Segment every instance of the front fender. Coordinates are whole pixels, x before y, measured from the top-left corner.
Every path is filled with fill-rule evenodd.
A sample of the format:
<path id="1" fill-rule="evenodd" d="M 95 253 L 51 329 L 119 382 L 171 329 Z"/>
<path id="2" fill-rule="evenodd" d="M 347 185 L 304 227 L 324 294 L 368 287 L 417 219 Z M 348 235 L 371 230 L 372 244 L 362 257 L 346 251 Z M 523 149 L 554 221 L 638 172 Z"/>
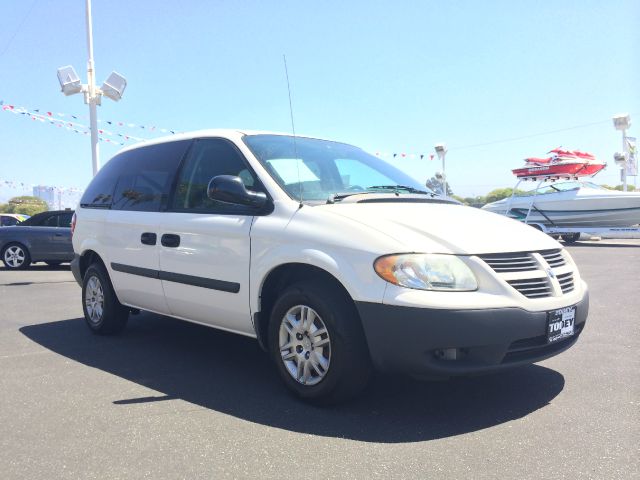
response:
<path id="1" fill-rule="evenodd" d="M 386 286 L 385 282 L 376 275 L 373 269 L 373 262 L 377 256 L 354 250 L 329 251 L 311 247 L 295 247 L 290 244 L 278 246 L 274 248 L 266 248 L 261 252 L 252 247 L 251 282 L 251 312 L 260 312 L 260 297 L 265 282 L 271 272 L 280 266 L 288 264 L 309 265 L 323 270 L 338 280 L 349 294 L 353 300 L 381 303 Z"/>

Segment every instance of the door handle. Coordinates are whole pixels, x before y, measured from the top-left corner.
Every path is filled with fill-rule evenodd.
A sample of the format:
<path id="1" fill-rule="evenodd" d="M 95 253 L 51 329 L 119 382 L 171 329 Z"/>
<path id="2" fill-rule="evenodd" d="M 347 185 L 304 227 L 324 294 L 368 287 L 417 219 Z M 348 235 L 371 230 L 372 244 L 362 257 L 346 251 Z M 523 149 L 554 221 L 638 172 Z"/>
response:
<path id="1" fill-rule="evenodd" d="M 55 233 L 54 235 L 57 237 L 61 237 L 64 235 L 61 233 Z"/>
<path id="2" fill-rule="evenodd" d="M 179 246 L 180 244 L 180 236 L 175 234 L 163 234 L 161 238 L 161 242 L 162 246 L 166 247 L 175 248 Z"/>
<path id="3" fill-rule="evenodd" d="M 141 234 L 141 243 L 147 245 L 155 245 L 157 240 L 157 235 L 154 233 L 149 232 L 145 232 Z"/>

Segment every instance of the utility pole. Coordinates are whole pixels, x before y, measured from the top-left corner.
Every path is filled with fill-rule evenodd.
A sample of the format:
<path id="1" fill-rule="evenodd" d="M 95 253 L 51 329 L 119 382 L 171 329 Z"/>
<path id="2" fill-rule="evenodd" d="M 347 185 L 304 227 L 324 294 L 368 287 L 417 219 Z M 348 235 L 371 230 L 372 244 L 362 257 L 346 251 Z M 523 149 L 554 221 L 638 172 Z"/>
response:
<path id="1" fill-rule="evenodd" d="M 99 168 L 99 153 L 97 121 L 97 106 L 100 102 L 100 95 L 97 95 L 95 79 L 95 69 L 93 55 L 92 15 L 91 10 L 91 0 L 86 0 L 86 23 L 87 33 L 88 55 L 87 78 L 88 82 L 87 89 L 85 93 L 85 103 L 89 103 L 90 117 L 91 140 L 92 158 L 92 162 L 93 176 L 95 176 Z"/>
<path id="2" fill-rule="evenodd" d="M 87 78 L 87 84 L 82 84 L 75 70 L 71 65 L 59 68 L 57 73 L 62 92 L 67 96 L 83 92 L 84 96 L 84 102 L 89 105 L 93 177 L 97 174 L 99 167 L 99 139 L 97 123 L 97 106 L 101 104 L 101 99 L 103 95 L 115 101 L 120 100 L 127 84 L 126 79 L 114 70 L 101 87 L 97 87 L 95 79 L 95 68 L 93 54 L 92 18 L 91 5 L 91 0 L 86 0 L 86 22 L 88 53 Z"/>
<path id="3" fill-rule="evenodd" d="M 446 173 L 445 164 L 445 159 L 447 151 L 446 145 L 443 143 L 435 145 L 435 150 L 439 158 L 442 162 L 442 173 L 443 195 L 445 198 L 448 197 L 448 193 Z"/>

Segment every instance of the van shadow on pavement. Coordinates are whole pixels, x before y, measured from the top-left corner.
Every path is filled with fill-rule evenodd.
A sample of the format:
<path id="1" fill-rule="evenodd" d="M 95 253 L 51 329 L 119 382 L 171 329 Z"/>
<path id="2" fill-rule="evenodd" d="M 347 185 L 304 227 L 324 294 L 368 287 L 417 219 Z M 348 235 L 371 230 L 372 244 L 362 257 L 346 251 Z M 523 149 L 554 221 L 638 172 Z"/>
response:
<path id="1" fill-rule="evenodd" d="M 309 406 L 289 396 L 267 356 L 252 339 L 156 315 L 144 313 L 130 318 L 128 327 L 120 337 L 102 337 L 91 334 L 81 318 L 23 327 L 19 330 L 31 340 L 56 353 L 160 392 L 158 396 L 139 398 L 114 398 L 107 400 L 126 409 L 130 405 L 145 402 L 179 399 L 249 421 L 291 431 L 331 437 L 340 437 L 369 442 L 414 442 L 453 436 L 479 430 L 520 418 L 545 406 L 563 390 L 564 378 L 560 373 L 540 366 L 528 366 L 497 375 L 438 382 L 423 382 L 403 377 L 377 376 L 363 395 L 348 404 L 325 408 Z"/>

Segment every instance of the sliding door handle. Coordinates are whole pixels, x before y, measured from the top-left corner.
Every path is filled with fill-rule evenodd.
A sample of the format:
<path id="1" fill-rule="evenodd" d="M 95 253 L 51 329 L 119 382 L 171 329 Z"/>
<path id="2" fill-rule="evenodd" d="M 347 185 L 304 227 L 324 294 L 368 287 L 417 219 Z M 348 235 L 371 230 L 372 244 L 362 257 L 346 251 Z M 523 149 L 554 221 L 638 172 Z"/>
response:
<path id="1" fill-rule="evenodd" d="M 154 233 L 148 232 L 146 232 L 141 234 L 141 243 L 147 245 L 156 245 L 157 239 L 157 235 Z"/>
<path id="2" fill-rule="evenodd" d="M 175 248 L 179 246 L 180 244 L 180 236 L 175 234 L 163 234 L 161 238 L 161 242 L 162 246 L 171 248 Z"/>

